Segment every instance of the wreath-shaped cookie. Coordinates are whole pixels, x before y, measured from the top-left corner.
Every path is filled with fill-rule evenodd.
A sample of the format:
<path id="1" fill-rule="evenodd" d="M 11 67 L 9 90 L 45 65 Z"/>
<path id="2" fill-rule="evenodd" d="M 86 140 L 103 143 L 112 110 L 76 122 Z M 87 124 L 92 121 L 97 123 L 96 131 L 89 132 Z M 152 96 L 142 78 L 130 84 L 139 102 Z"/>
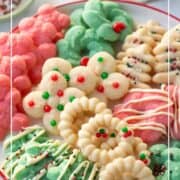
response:
<path id="1" fill-rule="evenodd" d="M 129 155 L 133 155 L 137 157 L 142 153 L 147 154 L 148 156 L 147 148 L 147 144 L 143 143 L 141 139 L 133 136 L 132 131 L 127 128 L 127 124 L 114 117 L 113 118 L 111 114 L 98 114 L 94 117 L 90 119 L 86 124 L 83 124 L 81 129 L 79 132 L 78 136 L 78 141 L 77 143 L 83 154 L 88 157 L 89 160 L 99 163 L 100 165 L 104 165 L 110 162 L 118 157 L 125 157 Z"/>
<path id="2" fill-rule="evenodd" d="M 112 2 L 103 2 L 99 0 L 89 0 L 85 5 L 84 9 L 78 9 L 73 12 L 71 16 L 72 22 L 72 26 L 67 32 L 64 39 L 59 41 L 57 44 L 57 47 L 60 58 L 61 57 L 68 60 L 73 66 L 79 65 L 82 57 L 86 56 L 90 57 L 100 51 L 105 51 L 113 55 L 114 55 L 114 50 L 112 46 L 112 42 L 123 41 L 128 34 L 132 32 L 133 26 L 133 22 L 131 17 L 123 10 L 121 8 L 118 3 Z"/>
<path id="3" fill-rule="evenodd" d="M 133 156 L 128 156 L 130 157 L 122 158 L 118 158 L 111 162 L 112 163 L 107 164 L 103 170 L 101 170 L 99 179 L 102 180 L 125 180 L 129 179 L 146 180 L 155 180 L 155 179 L 150 168 L 148 168 L 145 164 L 140 161 L 135 159 Z"/>
<path id="4" fill-rule="evenodd" d="M 72 103 L 67 103 L 64 110 L 61 114 L 60 117 L 60 121 L 58 126 L 60 131 L 60 135 L 65 139 L 65 141 L 73 146 L 76 146 L 77 144 L 78 136 L 78 132 L 81 128 L 82 124 L 86 123 L 89 119 L 91 117 L 95 116 L 95 115 L 100 113 L 102 114 L 107 113 L 105 114 L 111 113 L 111 110 L 107 108 L 105 103 L 101 102 L 96 98 L 92 98 L 88 99 L 87 97 L 76 98 Z"/>

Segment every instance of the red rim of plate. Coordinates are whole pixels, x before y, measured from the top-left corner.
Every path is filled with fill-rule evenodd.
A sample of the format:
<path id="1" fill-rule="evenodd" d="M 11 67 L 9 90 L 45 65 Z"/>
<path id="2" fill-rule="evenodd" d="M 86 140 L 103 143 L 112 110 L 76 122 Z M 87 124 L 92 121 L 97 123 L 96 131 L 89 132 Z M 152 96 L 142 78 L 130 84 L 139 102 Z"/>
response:
<path id="1" fill-rule="evenodd" d="M 131 4 L 147 8 L 148 9 L 150 9 L 160 13 L 168 16 L 168 15 L 172 18 L 179 22 L 180 20 L 180 18 L 177 17 L 165 11 L 150 5 L 144 3 L 136 2 L 132 0 L 113 0 L 113 1 L 126 4 Z M 82 3 L 87 1 L 85 0 L 79 0 L 74 2 L 73 1 L 65 3 L 64 3 L 57 5 L 56 4 L 56 8 L 65 7 L 63 6 L 77 4 Z"/>
<path id="2" fill-rule="evenodd" d="M 136 5 L 142 7 L 146 7 L 144 8 L 150 9 L 152 10 L 168 16 L 168 15 L 173 19 L 179 22 L 180 22 L 180 18 L 177 17 L 165 11 L 150 5 L 148 5 L 144 3 L 136 2 L 132 0 L 113 0 L 113 1 L 126 4 L 131 4 Z M 60 4 L 55 6 L 57 8 L 59 8 L 70 5 L 82 3 L 86 2 L 86 0 L 80 0 L 73 2 L 73 1 L 65 3 Z M 16 32 L 18 30 L 18 26 L 17 26 L 11 31 Z"/>

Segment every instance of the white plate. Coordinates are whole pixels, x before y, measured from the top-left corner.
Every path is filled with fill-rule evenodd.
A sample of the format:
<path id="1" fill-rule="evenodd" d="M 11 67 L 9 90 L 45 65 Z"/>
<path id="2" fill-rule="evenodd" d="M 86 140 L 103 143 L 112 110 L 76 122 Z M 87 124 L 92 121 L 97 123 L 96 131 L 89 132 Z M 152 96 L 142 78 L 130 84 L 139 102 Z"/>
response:
<path id="1" fill-rule="evenodd" d="M 168 26 L 168 15 L 166 12 L 148 5 L 143 4 L 135 2 L 126 1 L 114 0 L 119 3 L 120 3 L 125 10 L 131 15 L 136 23 L 144 23 L 150 19 L 155 20 L 159 22 L 165 27 L 167 28 Z M 57 9 L 68 14 L 72 12 L 75 8 L 78 8 L 83 6 L 85 1 L 81 1 L 83 0 L 74 2 L 66 3 L 62 3 L 59 5 L 57 5 Z M 169 21 L 170 19 L 170 27 L 174 26 L 179 23 L 180 20 L 178 18 L 171 15 L 170 15 Z M 2 143 L 0 143 L 0 162 L 1 162 L 3 158 L 2 147 Z"/>

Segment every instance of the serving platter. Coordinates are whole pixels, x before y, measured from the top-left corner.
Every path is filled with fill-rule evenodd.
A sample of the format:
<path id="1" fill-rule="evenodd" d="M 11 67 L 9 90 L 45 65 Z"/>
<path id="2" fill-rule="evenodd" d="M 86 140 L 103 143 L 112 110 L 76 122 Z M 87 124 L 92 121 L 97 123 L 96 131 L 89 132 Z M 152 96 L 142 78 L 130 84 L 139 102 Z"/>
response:
<path id="1" fill-rule="evenodd" d="M 161 25 L 168 29 L 168 27 L 172 27 L 179 23 L 180 21 L 180 19 L 170 14 L 168 19 L 168 13 L 166 12 L 151 6 L 145 4 L 129 1 L 113 0 L 116 2 L 120 3 L 123 9 L 127 11 L 133 17 L 135 24 L 144 23 L 151 19 L 160 22 Z M 80 0 L 75 2 L 61 3 L 56 6 L 59 11 L 69 14 L 75 9 L 83 6 L 86 1 L 82 0 Z M 0 143 L 0 163 L 3 159 L 3 154 L 2 143 Z M 169 19 L 169 24 L 168 22 Z"/>

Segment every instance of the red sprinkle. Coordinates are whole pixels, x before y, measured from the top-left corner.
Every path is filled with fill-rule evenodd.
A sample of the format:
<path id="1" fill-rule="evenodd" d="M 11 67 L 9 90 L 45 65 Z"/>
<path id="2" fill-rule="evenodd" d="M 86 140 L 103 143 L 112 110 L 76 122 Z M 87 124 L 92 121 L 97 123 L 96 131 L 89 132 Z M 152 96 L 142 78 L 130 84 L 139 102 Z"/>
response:
<path id="1" fill-rule="evenodd" d="M 80 61 L 80 65 L 85 66 L 87 66 L 89 59 L 89 57 L 85 56 L 83 57 L 82 57 Z"/>
<path id="2" fill-rule="evenodd" d="M 147 159 L 143 159 L 145 160 L 141 160 L 145 163 L 143 164 L 148 164 L 148 160 Z"/>
<path id="3" fill-rule="evenodd" d="M 101 133 L 96 133 L 96 137 L 98 138 L 101 137 Z"/>
<path id="4" fill-rule="evenodd" d="M 60 97 L 62 97 L 64 94 L 63 90 L 58 90 L 57 95 Z"/>
<path id="5" fill-rule="evenodd" d="M 35 105 L 34 101 L 29 101 L 28 104 L 31 108 L 32 107 Z"/>
<path id="6" fill-rule="evenodd" d="M 102 85 L 98 85 L 96 89 L 98 92 L 103 93 L 104 91 L 104 86 Z"/>
<path id="7" fill-rule="evenodd" d="M 118 87 L 119 89 L 120 84 L 117 82 L 113 82 L 112 84 L 113 88 L 117 89 Z"/>
<path id="8" fill-rule="evenodd" d="M 103 139 L 104 138 L 107 138 L 109 136 L 107 135 L 109 134 L 106 133 L 102 134 Z"/>
<path id="9" fill-rule="evenodd" d="M 175 53 L 177 50 L 176 48 L 171 48 L 168 50 Z"/>
<path id="10" fill-rule="evenodd" d="M 124 23 L 120 22 L 117 22 L 113 24 L 113 30 L 117 33 L 119 33 L 126 28 L 126 25 Z"/>
<path id="11" fill-rule="evenodd" d="M 46 112 L 50 112 L 51 110 L 51 106 L 47 105 L 44 106 L 44 111 Z"/>
<path id="12" fill-rule="evenodd" d="M 53 81 L 57 81 L 58 80 L 58 76 L 59 75 L 55 74 L 51 76 L 51 80 Z"/>
<path id="13" fill-rule="evenodd" d="M 128 137 L 132 135 L 132 132 L 130 131 L 126 132 L 128 133 L 124 133 L 123 137 L 127 138 Z"/>
<path id="14" fill-rule="evenodd" d="M 77 82 L 82 83 L 85 81 L 85 77 L 83 76 L 78 76 L 77 78 Z"/>

